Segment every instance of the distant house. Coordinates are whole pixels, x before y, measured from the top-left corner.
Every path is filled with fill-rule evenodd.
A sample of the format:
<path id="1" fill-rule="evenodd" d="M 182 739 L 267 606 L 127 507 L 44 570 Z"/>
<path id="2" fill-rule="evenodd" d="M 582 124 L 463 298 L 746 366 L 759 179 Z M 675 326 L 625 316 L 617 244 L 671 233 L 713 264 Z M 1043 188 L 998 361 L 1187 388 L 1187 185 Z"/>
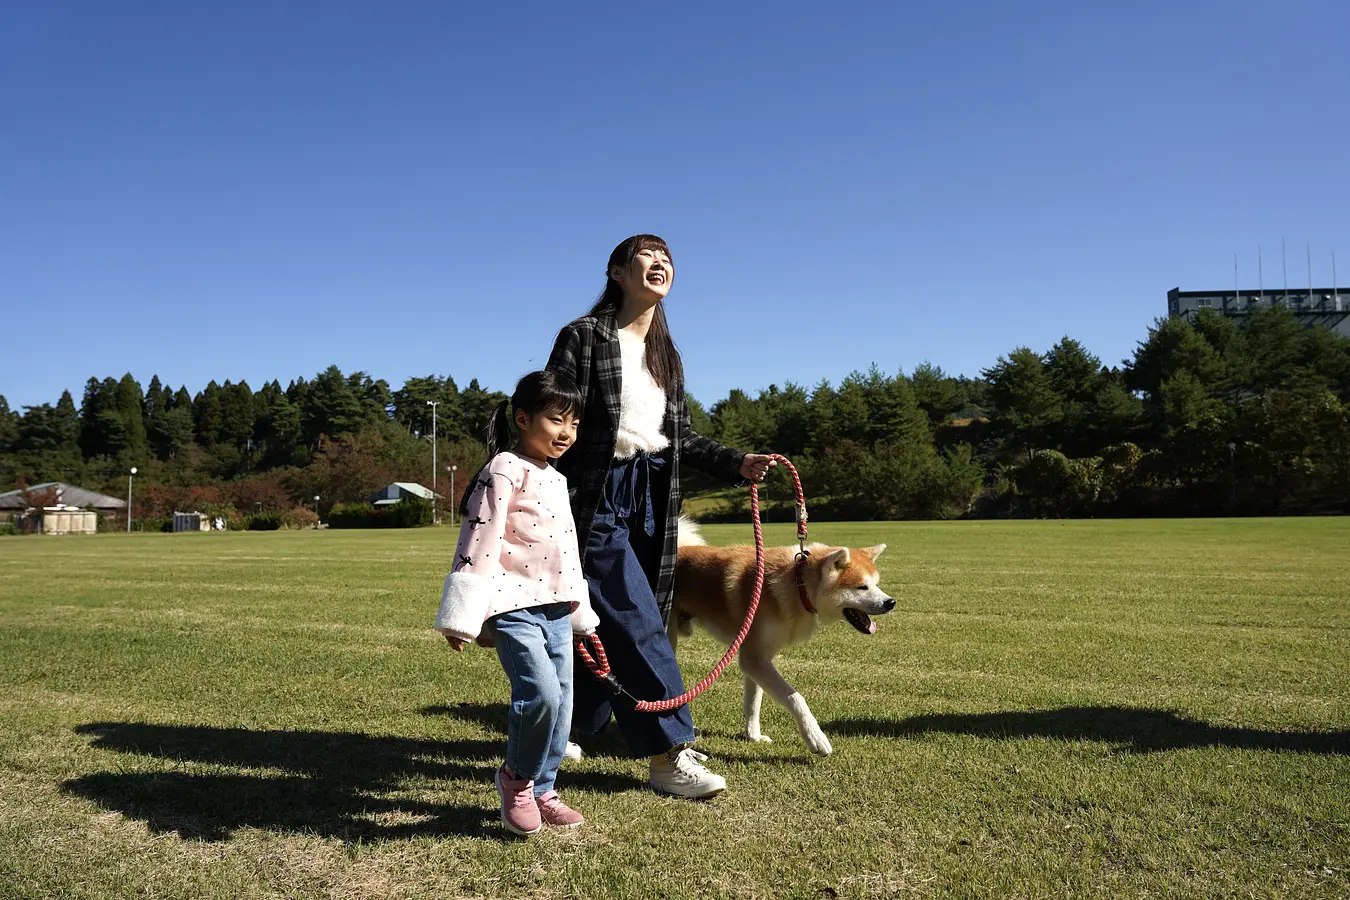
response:
<path id="1" fill-rule="evenodd" d="M 122 515 L 125 510 L 127 501 L 61 482 L 49 482 L 31 486 L 25 489 L 0 493 L 0 521 L 9 521 L 34 505 L 55 506 L 93 510 L 103 515 Z"/>
<path id="2" fill-rule="evenodd" d="M 407 497 L 414 497 L 429 501 L 444 498 L 419 484 L 404 482 L 394 482 L 368 499 L 376 507 L 390 506 L 397 503 Z"/>

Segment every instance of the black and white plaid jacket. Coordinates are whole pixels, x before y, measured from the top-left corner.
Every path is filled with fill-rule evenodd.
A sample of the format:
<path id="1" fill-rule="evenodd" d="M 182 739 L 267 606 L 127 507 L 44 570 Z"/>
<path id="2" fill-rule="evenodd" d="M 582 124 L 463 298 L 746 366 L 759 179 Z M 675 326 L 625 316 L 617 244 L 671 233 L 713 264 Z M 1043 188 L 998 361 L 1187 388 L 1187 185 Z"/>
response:
<path id="1" fill-rule="evenodd" d="M 612 316 L 583 316 L 561 329 L 546 367 L 573 379 L 586 401 L 577 442 L 558 460 L 557 467 L 567 477 L 583 566 L 589 534 L 613 462 L 622 396 L 622 361 L 616 321 Z M 736 485 L 742 481 L 739 470 L 744 454 L 692 432 L 682 383 L 668 390 L 663 430 L 671 445 L 660 454 L 668 461 L 654 476 L 652 491 L 657 527 L 656 540 L 663 550 L 653 590 L 663 619 L 670 619 L 677 548 L 677 525 L 681 504 L 679 477 L 682 460 L 701 471 Z"/>

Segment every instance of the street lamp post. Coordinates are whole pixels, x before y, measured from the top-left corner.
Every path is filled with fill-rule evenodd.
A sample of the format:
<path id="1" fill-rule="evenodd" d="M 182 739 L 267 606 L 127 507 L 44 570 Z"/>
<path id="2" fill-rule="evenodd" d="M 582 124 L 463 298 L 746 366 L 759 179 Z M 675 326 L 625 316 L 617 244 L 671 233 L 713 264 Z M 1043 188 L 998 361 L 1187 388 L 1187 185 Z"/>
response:
<path id="1" fill-rule="evenodd" d="M 134 476 L 137 472 L 137 468 L 133 466 L 129 469 L 128 484 L 127 515 L 127 533 L 130 534 L 131 530 L 132 508 L 132 481 Z"/>
<path id="2" fill-rule="evenodd" d="M 314 495 L 313 499 L 315 504 L 316 522 L 316 529 L 318 528 L 320 523 L 319 520 L 319 507 L 320 495 Z"/>
<path id="3" fill-rule="evenodd" d="M 425 402 L 432 407 L 433 413 L 433 468 L 433 524 L 437 524 L 437 499 L 436 495 L 437 477 L 437 420 L 436 418 L 438 401 L 433 400 L 429 400 Z"/>
<path id="4" fill-rule="evenodd" d="M 450 526 L 453 527 L 454 523 L 454 517 L 456 501 L 455 500 L 455 489 L 454 484 L 457 465 L 449 465 L 450 477 L 450 497 L 451 501 L 450 512 Z"/>

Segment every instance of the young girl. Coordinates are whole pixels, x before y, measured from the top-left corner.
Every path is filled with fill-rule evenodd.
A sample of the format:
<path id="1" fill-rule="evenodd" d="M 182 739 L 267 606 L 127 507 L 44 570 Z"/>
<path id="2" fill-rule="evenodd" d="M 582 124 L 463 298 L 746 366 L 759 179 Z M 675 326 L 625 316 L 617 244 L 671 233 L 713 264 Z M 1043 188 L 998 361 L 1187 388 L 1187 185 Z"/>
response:
<path id="1" fill-rule="evenodd" d="M 560 330 L 547 367 L 579 385 L 588 422 L 585 436 L 558 464 L 573 485 L 572 505 L 585 574 L 600 623 L 598 630 L 615 676 L 634 696 L 654 700 L 677 696 L 685 689 L 666 631 L 672 602 L 681 467 L 687 465 L 735 484 L 741 479 L 760 481 L 774 460 L 765 454 L 743 454 L 695 433 L 691 428 L 681 361 L 667 326 L 664 306 L 675 272 L 669 248 L 660 237 L 643 233 L 621 242 L 608 258 L 605 289 L 587 316 L 575 320 Z M 575 728 L 581 735 L 598 733 L 614 715 L 632 754 L 650 758 L 650 785 L 659 792 L 685 798 L 707 798 L 726 790 L 725 780 L 702 765 L 704 757 L 691 749 L 696 734 L 687 705 L 665 714 L 639 713 L 625 697 L 614 698 L 605 685 L 585 671 L 575 683 Z"/>
<path id="2" fill-rule="evenodd" d="M 575 829 L 585 820 L 562 802 L 553 788 L 570 729 L 572 701 L 573 635 L 591 634 L 598 624 L 581 570 L 566 479 L 548 464 L 574 442 L 583 398 L 570 378 L 539 370 L 521 378 L 509 403 L 520 438 L 512 451 L 501 450 L 510 437 L 506 400 L 497 407 L 487 433 L 489 461 L 468 486 L 461 501 L 462 527 L 435 626 L 458 652 L 473 640 L 492 641 L 512 686 L 505 761 L 494 777 L 501 800 L 501 817 L 507 829 L 525 837 L 547 825 Z"/>

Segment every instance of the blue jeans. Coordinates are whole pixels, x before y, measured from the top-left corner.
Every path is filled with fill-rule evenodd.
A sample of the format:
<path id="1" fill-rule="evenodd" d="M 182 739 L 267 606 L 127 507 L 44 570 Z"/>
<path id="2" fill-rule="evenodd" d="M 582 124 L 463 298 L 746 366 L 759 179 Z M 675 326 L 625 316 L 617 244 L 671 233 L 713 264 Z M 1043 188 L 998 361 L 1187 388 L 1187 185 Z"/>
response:
<path id="1" fill-rule="evenodd" d="M 571 610 L 569 603 L 553 603 L 500 614 L 492 618 L 498 657 L 511 685 L 506 765 L 519 777 L 533 780 L 535 797 L 553 790 L 569 732 L 572 712 L 573 643 L 570 618 Z"/>
<path id="2" fill-rule="evenodd" d="M 652 471 L 664 461 L 642 456 L 612 463 L 607 483 L 593 522 L 582 568 L 589 587 L 591 602 L 600 622 L 597 630 L 616 678 L 632 696 L 649 700 L 669 699 L 684 692 L 682 677 L 656 603 L 649 572 L 656 573 L 661 550 L 654 537 L 654 520 L 650 484 Z M 695 733 L 688 705 L 660 714 L 636 711 L 628 697 L 615 695 L 588 671 L 584 671 L 575 684 L 575 729 L 588 735 L 600 732 L 613 715 L 633 756 L 652 756 L 694 741 Z"/>

